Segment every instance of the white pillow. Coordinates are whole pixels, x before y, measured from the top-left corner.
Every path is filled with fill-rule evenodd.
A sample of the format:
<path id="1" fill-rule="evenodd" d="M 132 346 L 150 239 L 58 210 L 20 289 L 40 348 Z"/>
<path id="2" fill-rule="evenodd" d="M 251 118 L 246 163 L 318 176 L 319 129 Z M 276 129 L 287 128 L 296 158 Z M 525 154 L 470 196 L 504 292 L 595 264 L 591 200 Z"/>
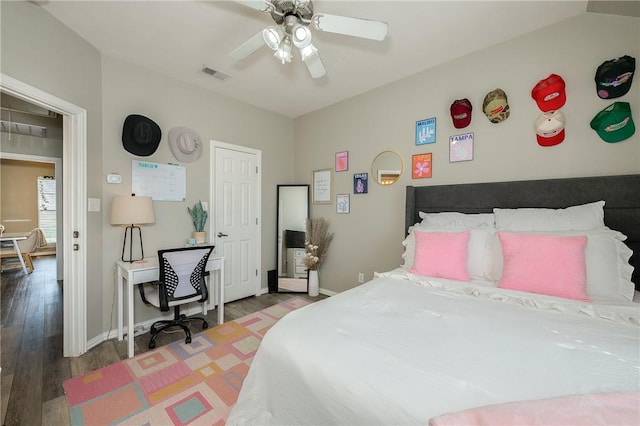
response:
<path id="1" fill-rule="evenodd" d="M 493 235 L 495 235 L 495 230 L 492 226 L 483 228 L 461 229 L 456 229 L 456 231 L 470 230 L 467 258 L 467 273 L 472 280 L 487 280 L 491 266 L 487 254 L 489 253 L 487 245 Z M 406 247 L 402 256 L 404 260 L 403 268 L 410 269 L 413 267 L 415 255 L 415 232 L 452 232 L 454 228 L 423 226 L 419 223 L 410 228 L 408 235 L 402 243 Z"/>
<path id="2" fill-rule="evenodd" d="M 498 230 L 513 231 L 517 232 L 526 231 L 545 231 L 588 230 L 600 228 L 604 227 L 604 200 L 591 203 L 559 209 L 533 208 L 503 209 L 494 207 L 493 211 L 495 216 L 495 225 Z"/>
<path id="3" fill-rule="evenodd" d="M 461 230 L 465 230 L 469 228 L 486 227 L 494 227 L 494 213 L 467 214 L 458 212 L 449 212 L 431 213 L 419 212 L 419 215 L 422 220 L 421 223 L 424 226 L 430 226 L 446 228 L 457 228 Z"/>
<path id="4" fill-rule="evenodd" d="M 585 235 L 588 239 L 585 251 L 586 281 L 586 293 L 592 301 L 601 303 L 621 301 L 628 301 L 633 299 L 635 287 L 631 279 L 633 267 L 628 263 L 633 251 L 623 242 L 626 238 L 625 234 L 604 227 L 601 229 L 586 231 L 542 232 L 528 232 L 534 234 L 542 234 L 564 236 L 572 236 Z M 492 266 L 488 278 L 492 281 L 500 282 L 503 265 L 503 258 L 501 245 L 497 236 L 493 236 L 487 243 L 488 251 L 487 256 L 493 259 L 489 262 Z"/>

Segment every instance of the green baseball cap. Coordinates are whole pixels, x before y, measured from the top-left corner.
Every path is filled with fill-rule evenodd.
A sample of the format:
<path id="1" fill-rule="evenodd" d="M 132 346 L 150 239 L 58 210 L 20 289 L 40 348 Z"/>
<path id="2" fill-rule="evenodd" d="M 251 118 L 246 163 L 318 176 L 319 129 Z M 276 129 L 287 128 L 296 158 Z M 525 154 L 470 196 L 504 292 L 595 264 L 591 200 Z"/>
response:
<path id="1" fill-rule="evenodd" d="M 630 105 L 628 102 L 615 102 L 601 111 L 591 120 L 590 124 L 591 128 L 595 130 L 601 139 L 609 143 L 619 142 L 629 138 L 635 133 L 635 126 L 632 117 Z"/>

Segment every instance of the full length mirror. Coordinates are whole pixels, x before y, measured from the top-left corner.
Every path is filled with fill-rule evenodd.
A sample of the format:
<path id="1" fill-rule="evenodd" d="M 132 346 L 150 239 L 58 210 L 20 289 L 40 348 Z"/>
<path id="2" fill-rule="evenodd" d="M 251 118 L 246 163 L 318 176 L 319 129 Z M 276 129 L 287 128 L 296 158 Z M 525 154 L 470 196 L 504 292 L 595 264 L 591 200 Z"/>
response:
<path id="1" fill-rule="evenodd" d="M 278 292 L 308 292 L 307 269 L 304 264 L 305 248 L 305 233 L 306 221 L 309 216 L 309 185 L 277 185 L 277 194 L 277 288 Z"/>
<path id="2" fill-rule="evenodd" d="M 403 171 L 403 161 L 398 153 L 391 151 L 384 151 L 377 155 L 372 164 L 372 177 L 379 185 L 390 185 L 398 181 Z"/>

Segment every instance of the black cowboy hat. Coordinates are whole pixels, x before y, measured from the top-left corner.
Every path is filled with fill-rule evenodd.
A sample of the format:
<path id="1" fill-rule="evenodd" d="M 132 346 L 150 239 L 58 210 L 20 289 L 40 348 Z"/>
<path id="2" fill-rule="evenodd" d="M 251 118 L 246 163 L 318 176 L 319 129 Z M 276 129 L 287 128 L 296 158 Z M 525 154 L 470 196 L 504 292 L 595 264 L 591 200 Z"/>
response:
<path id="1" fill-rule="evenodd" d="M 162 134 L 160 127 L 152 120 L 144 116 L 132 114 L 126 117 L 123 127 L 122 140 L 124 149 L 135 155 L 142 156 L 148 156 L 153 154 L 159 146 Z"/>

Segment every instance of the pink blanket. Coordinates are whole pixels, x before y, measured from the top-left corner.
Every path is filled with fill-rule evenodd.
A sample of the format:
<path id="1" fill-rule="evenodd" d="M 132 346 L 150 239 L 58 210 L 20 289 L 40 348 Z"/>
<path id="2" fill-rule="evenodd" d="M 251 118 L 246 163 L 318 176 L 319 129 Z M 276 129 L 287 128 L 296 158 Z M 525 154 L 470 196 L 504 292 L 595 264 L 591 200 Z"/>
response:
<path id="1" fill-rule="evenodd" d="M 429 422 L 429 426 L 478 425 L 596 425 L 636 426 L 640 425 L 640 392 L 622 392 L 618 393 L 588 394 L 567 396 L 549 399 L 508 403 L 482 407 L 467 410 L 456 413 L 446 414 L 433 418 Z"/>

